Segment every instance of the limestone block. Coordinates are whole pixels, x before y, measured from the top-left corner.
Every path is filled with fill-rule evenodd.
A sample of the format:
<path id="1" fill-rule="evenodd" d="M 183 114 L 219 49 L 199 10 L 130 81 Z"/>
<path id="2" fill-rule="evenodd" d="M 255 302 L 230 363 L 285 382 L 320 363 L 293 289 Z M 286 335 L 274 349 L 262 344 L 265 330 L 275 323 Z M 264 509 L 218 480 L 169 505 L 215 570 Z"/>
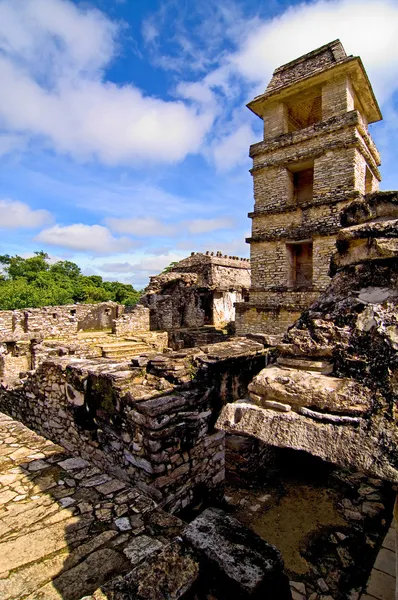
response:
<path id="1" fill-rule="evenodd" d="M 261 598 L 265 597 L 280 600 L 291 600 L 291 594 L 287 579 L 283 572 L 283 561 L 279 551 L 241 524 L 238 520 L 219 509 L 213 508 L 208 508 L 185 528 L 183 535 L 184 540 L 203 556 L 216 577 L 221 577 L 221 581 L 226 580 L 225 597 Z"/>
<path id="2" fill-rule="evenodd" d="M 283 356 L 279 356 L 277 360 L 278 365 L 282 367 L 292 368 L 294 369 L 312 371 L 319 372 L 323 374 L 330 374 L 333 370 L 333 365 L 330 361 L 326 361 L 318 360 L 320 361 L 306 359 L 302 358 L 295 358 Z"/>
<path id="3" fill-rule="evenodd" d="M 372 407 L 373 399 L 371 391 L 352 379 L 341 379 L 324 375 L 320 373 L 277 367 L 268 367 L 260 372 L 249 385 L 249 391 L 261 397 L 262 406 L 267 401 L 276 401 L 296 407 L 315 407 L 339 413 L 362 413 L 367 411 Z"/>
<path id="4" fill-rule="evenodd" d="M 339 253 L 333 256 L 333 264 L 335 268 L 339 268 L 362 262 L 377 260 L 396 258 L 398 257 L 398 239 L 382 238 L 369 239 L 365 238 L 363 239 L 350 242 L 348 247 L 344 254 Z"/>
<path id="5" fill-rule="evenodd" d="M 144 563 L 136 568 L 124 577 L 119 577 L 102 588 L 104 595 L 98 589 L 93 596 L 93 600 L 108 598 L 115 600 L 123 600 L 133 597 L 137 600 L 177 600 L 184 597 L 197 580 L 199 573 L 199 565 L 193 553 L 183 547 L 180 542 L 174 541 L 153 557 L 149 557 Z"/>
<path id="6" fill-rule="evenodd" d="M 322 422 L 292 411 L 284 413 L 262 408 L 248 403 L 241 402 L 228 404 L 223 408 L 216 426 L 229 433 L 253 436 L 272 446 L 302 450 L 343 467 L 355 469 L 374 477 L 378 477 L 394 482 L 398 482 L 398 469 L 396 461 L 396 449 L 398 441 L 398 431 L 393 423 L 387 428 L 384 417 L 374 418 L 370 423 L 363 419 L 354 425 Z"/>

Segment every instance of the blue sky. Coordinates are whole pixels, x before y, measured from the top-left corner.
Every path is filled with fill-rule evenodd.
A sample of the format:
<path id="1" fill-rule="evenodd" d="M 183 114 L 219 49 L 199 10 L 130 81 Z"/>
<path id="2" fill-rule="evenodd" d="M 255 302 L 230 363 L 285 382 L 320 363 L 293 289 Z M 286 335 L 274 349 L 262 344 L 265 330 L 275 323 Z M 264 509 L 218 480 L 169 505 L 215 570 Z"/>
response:
<path id="1" fill-rule="evenodd" d="M 275 67 L 336 38 L 340 38 L 348 54 L 361 55 L 383 112 L 384 122 L 372 125 L 370 132 L 382 154 L 382 189 L 398 189 L 397 147 L 398 137 L 398 0 L 338 0 L 307 2 L 236 0 L 97 0 L 92 2 L 65 0 L 0 0 L 0 253 L 27 255 L 40 248 L 56 259 L 75 260 L 86 273 L 129 282 L 139 288 L 172 261 L 182 258 L 192 251 L 219 250 L 230 255 L 249 256 L 244 239 L 251 227 L 246 215 L 253 205 L 248 146 L 261 139 L 261 121 L 245 108 L 246 103 L 265 88 Z"/>

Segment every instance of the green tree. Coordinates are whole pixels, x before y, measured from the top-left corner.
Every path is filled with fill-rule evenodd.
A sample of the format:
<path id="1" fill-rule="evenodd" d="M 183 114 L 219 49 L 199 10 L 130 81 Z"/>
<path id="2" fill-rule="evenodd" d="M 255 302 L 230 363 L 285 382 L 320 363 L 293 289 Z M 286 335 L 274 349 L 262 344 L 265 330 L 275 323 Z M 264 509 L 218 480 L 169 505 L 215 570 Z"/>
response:
<path id="1" fill-rule="evenodd" d="M 86 276 L 82 275 L 79 266 L 70 261 L 58 261 L 52 264 L 49 263 L 49 256 L 43 252 L 35 252 L 34 256 L 26 259 L 19 256 L 0 255 L 0 310 L 42 306 L 70 304 L 78 302 L 87 303 L 94 303 L 111 300 L 121 303 L 132 305 L 139 301 L 141 292 L 135 290 L 133 286 L 119 282 L 103 282 L 102 277 L 95 275 Z"/>

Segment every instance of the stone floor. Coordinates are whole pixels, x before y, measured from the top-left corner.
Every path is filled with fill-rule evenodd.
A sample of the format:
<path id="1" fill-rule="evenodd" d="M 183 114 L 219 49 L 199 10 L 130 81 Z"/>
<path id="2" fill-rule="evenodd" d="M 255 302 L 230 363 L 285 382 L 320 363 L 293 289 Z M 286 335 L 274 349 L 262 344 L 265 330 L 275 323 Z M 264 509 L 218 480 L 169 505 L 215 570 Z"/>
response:
<path id="1" fill-rule="evenodd" d="M 381 548 L 378 554 L 373 568 L 366 586 L 366 592 L 361 596 L 361 600 L 395 600 L 396 570 L 396 531 L 392 524 L 385 538 Z"/>
<path id="2" fill-rule="evenodd" d="M 0 599 L 56 600 L 77 600 L 90 594 L 105 582 L 118 575 L 128 572 L 153 552 L 158 551 L 181 529 L 182 522 L 156 508 L 155 503 L 135 488 L 102 472 L 82 459 L 70 456 L 65 450 L 33 432 L 0 412 Z"/>

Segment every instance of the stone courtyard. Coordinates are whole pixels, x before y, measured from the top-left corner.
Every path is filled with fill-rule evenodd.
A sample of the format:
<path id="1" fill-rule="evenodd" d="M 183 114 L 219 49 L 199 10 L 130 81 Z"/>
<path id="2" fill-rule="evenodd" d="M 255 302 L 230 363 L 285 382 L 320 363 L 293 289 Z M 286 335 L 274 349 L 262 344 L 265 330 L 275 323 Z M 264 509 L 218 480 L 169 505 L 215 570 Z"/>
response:
<path id="1" fill-rule="evenodd" d="M 107 474 L 83 459 L 68 454 L 63 448 L 40 436 L 5 415 L 0 414 L 0 452 L 1 460 L 0 489 L 0 598 L 13 598 L 77 600 L 93 592 L 104 583 L 118 575 L 127 573 L 153 551 L 157 551 L 179 532 L 183 523 L 157 509 L 154 502 L 137 489 Z"/>

